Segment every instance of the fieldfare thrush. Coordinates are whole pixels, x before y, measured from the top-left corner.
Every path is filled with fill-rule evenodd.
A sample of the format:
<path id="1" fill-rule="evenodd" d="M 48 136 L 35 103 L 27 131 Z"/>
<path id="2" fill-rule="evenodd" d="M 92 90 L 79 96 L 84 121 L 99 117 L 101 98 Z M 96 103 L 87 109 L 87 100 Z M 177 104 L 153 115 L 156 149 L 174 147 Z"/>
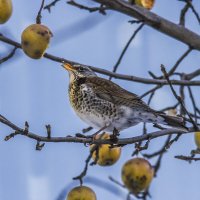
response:
<path id="1" fill-rule="evenodd" d="M 135 125 L 141 122 L 157 124 L 162 124 L 170 126 L 177 128 L 185 129 L 183 117 L 171 116 L 165 114 L 165 113 L 157 111 L 151 108 L 135 94 L 128 91 L 122 88 L 118 85 L 113 82 L 97 76 L 89 67 L 80 65 L 74 65 L 66 63 L 62 65 L 69 73 L 69 97 L 71 105 L 78 116 L 85 122 L 89 125 L 95 128 L 100 129 L 104 129 L 105 131 L 112 132 L 116 130 L 120 131 Z"/>

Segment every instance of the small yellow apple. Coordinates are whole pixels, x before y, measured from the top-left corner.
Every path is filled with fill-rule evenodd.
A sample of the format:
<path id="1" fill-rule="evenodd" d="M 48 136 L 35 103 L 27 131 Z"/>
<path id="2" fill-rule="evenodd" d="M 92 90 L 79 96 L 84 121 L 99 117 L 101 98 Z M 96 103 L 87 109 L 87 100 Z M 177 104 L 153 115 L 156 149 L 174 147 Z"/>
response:
<path id="1" fill-rule="evenodd" d="M 143 7 L 150 10 L 151 9 L 153 8 L 155 1 L 156 0 L 129 0 L 129 3 L 138 5 L 139 6 Z"/>
<path id="2" fill-rule="evenodd" d="M 52 34 L 48 27 L 45 26 L 40 24 L 33 24 L 29 26 L 22 32 L 21 38 L 21 42 L 22 48 L 25 53 L 25 54 L 34 59 L 38 59 L 42 57 L 45 52 L 46 48 L 47 49 L 50 42 L 50 40 L 52 36 Z"/>
<path id="3" fill-rule="evenodd" d="M 121 177 L 122 175 L 122 180 L 124 184 L 129 190 L 131 192 L 134 194 L 137 194 L 142 191 L 148 188 L 153 178 L 154 174 L 154 170 L 150 163 L 146 160 L 142 158 L 135 158 L 128 161 L 123 165 L 122 170 Z"/>
<path id="4" fill-rule="evenodd" d="M 200 132 L 195 132 L 195 142 L 198 149 L 200 149 Z"/>
<path id="5" fill-rule="evenodd" d="M 94 191 L 90 188 L 85 186 L 80 186 L 73 188 L 68 194 L 66 200 L 96 200 L 96 195 Z"/>
<path id="6" fill-rule="evenodd" d="M 6 22 L 7 22 L 10 17 L 12 13 L 12 1 L 10 0 L 0 0 L 0 24 L 2 24 Z"/>
<path id="7" fill-rule="evenodd" d="M 117 147 L 111 148 L 112 147 L 108 144 L 103 144 L 99 146 L 98 152 L 95 151 L 93 152 L 92 157 L 95 162 L 97 154 L 98 153 L 98 157 L 97 164 L 101 166 L 110 166 L 116 163 L 120 157 L 121 153 L 121 147 Z M 110 139 L 110 135 L 106 133 L 100 138 L 103 139 Z M 99 135 L 97 135 L 96 138 L 97 139 L 101 136 Z M 92 149 L 94 145 L 91 145 L 90 149 Z"/>

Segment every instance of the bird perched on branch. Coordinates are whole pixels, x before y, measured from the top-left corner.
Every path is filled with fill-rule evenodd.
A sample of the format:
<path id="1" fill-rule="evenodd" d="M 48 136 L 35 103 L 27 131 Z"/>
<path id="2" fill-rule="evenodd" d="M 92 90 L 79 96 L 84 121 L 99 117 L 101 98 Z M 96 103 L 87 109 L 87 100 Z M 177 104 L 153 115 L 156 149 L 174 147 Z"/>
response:
<path id="1" fill-rule="evenodd" d="M 66 63 L 62 65 L 69 73 L 69 96 L 70 102 L 77 115 L 84 121 L 89 125 L 95 128 L 100 129 L 104 129 L 105 131 L 112 132 L 116 129 L 119 131 L 130 127 L 142 122 L 157 124 L 162 124 L 171 126 L 177 128 L 185 128 L 184 121 L 182 117 L 173 116 L 169 116 L 164 113 L 155 110 L 151 108 L 135 94 L 128 91 L 122 88 L 118 85 L 113 82 L 97 76 L 89 67 L 80 65 L 73 65 Z"/>

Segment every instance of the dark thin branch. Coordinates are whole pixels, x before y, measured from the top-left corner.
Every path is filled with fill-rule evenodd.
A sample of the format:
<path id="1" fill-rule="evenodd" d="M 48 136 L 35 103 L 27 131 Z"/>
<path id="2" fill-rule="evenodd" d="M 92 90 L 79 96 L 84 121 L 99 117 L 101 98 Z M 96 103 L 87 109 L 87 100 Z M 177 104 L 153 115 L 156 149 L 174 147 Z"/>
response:
<path id="1" fill-rule="evenodd" d="M 197 20 L 200 25 L 200 17 L 198 13 L 195 9 L 191 1 L 190 0 L 186 0 L 187 4 L 189 5 Z"/>
<path id="2" fill-rule="evenodd" d="M 195 123 L 197 123 L 197 107 L 194 96 L 192 92 L 192 89 L 188 86 L 189 95 L 192 102 L 194 113 L 195 119 Z"/>
<path id="3" fill-rule="evenodd" d="M 98 160 L 98 156 L 99 146 L 100 145 L 96 144 L 90 149 L 90 152 L 86 160 L 85 161 L 85 166 L 83 170 L 80 174 L 80 175 L 77 176 L 72 179 L 74 180 L 78 180 L 80 181 L 80 185 L 84 184 L 83 183 L 83 178 L 86 176 L 89 164 L 90 161 L 94 152 L 96 152 L 96 157 L 95 161 L 90 164 L 92 165 L 96 164 Z M 101 134 L 99 138 L 99 139 L 103 139 L 102 138 L 105 134 L 105 132 Z"/>
<path id="4" fill-rule="evenodd" d="M 172 84 L 170 80 L 169 81 L 169 77 L 166 71 L 164 66 L 162 65 L 161 64 L 161 69 L 165 77 L 168 82 L 173 94 L 182 107 L 184 111 L 188 116 L 190 120 L 194 127 L 194 128 L 198 128 L 196 124 L 190 114 L 187 110 L 180 96 L 177 95 L 175 90 L 174 89 Z"/>
<path id="5" fill-rule="evenodd" d="M 177 134 L 172 140 L 170 140 L 166 146 L 166 149 L 169 149 L 172 145 L 173 144 L 179 140 L 182 134 L 181 133 Z"/>
<path id="6" fill-rule="evenodd" d="M 188 74 L 184 74 L 184 75 L 187 80 L 191 80 L 196 77 L 200 75 L 200 69 L 198 69 L 193 72 Z"/>
<path id="7" fill-rule="evenodd" d="M 121 61 L 123 58 L 129 46 L 133 40 L 136 36 L 139 31 L 143 28 L 144 24 L 142 23 L 134 32 L 128 41 L 121 53 L 116 63 L 113 68 L 112 72 L 116 72 L 119 65 L 120 65 Z M 110 81 L 112 78 L 112 76 L 110 76 L 109 79 Z"/>
<path id="8" fill-rule="evenodd" d="M 180 99 L 182 102 L 182 104 L 180 104 L 180 115 L 185 117 L 186 113 L 184 106 L 185 108 L 185 87 L 184 86 L 180 86 L 179 91 L 179 95 Z M 180 77 L 182 81 L 185 77 L 183 76 L 185 75 L 182 75 Z"/>
<path id="9" fill-rule="evenodd" d="M 130 16 L 139 20 L 143 20 L 145 24 L 146 24 L 155 29 L 169 36 L 182 42 L 195 49 L 196 49 L 200 50 L 200 36 L 196 33 L 195 33 L 188 29 L 183 26 L 181 26 L 170 21 L 160 16 L 159 16 L 148 10 L 136 5 L 130 5 L 127 1 L 121 0 L 92 0 L 95 2 L 99 2 L 97 3 L 103 4 L 110 7 L 110 9 L 117 11 L 126 15 Z"/>
<path id="10" fill-rule="evenodd" d="M 42 16 L 41 14 L 44 4 L 45 0 L 42 0 L 42 2 L 39 10 L 36 18 L 36 22 L 37 24 L 41 24 L 41 20 Z"/>
<path id="11" fill-rule="evenodd" d="M 46 142 L 71 142 L 75 143 L 92 144 L 111 144 L 120 146 L 121 145 L 132 144 L 138 142 L 145 141 L 151 139 L 151 140 L 160 137 L 167 135 L 171 135 L 180 133 L 185 134 L 190 133 L 196 131 L 200 131 L 200 127 L 198 127 L 198 130 L 195 130 L 194 127 L 191 127 L 186 131 L 174 128 L 165 129 L 163 130 L 157 131 L 143 135 L 138 136 L 129 138 L 118 138 L 118 140 L 113 141 L 115 140 L 101 139 L 88 138 L 78 137 L 73 137 L 69 135 L 65 137 L 52 137 L 50 138 L 38 135 L 29 131 L 28 130 L 28 134 L 24 129 L 17 126 L 1 115 L 0 116 L 0 122 L 4 124 L 9 127 L 16 132 L 16 135 L 21 135 L 37 141 Z"/>
<path id="12" fill-rule="evenodd" d="M 75 0 L 69 0 L 71 1 L 67 1 L 67 4 L 74 6 L 80 9 L 86 10 L 90 12 L 94 12 L 98 11 L 100 13 L 104 15 L 106 15 L 106 12 L 105 11 L 110 8 L 107 7 L 102 5 L 98 7 L 89 7 L 85 6 L 82 4 L 80 4 L 74 1 Z"/>
<path id="13" fill-rule="evenodd" d="M 150 94 L 153 93 L 158 90 L 158 89 L 162 87 L 161 85 L 158 85 L 156 86 L 143 94 L 140 96 L 141 99 Z"/>
<path id="14" fill-rule="evenodd" d="M 181 160 L 190 161 L 188 162 L 195 161 L 200 161 L 200 158 L 197 158 L 189 156 L 178 155 L 174 157 Z"/>
<path id="15" fill-rule="evenodd" d="M 74 180 L 79 180 L 80 181 L 80 185 L 84 184 L 83 183 L 83 178 L 86 176 L 89 164 L 90 161 L 92 157 L 92 154 L 94 151 L 91 153 L 90 151 L 90 153 L 86 160 L 85 161 L 85 166 L 83 170 L 80 174 L 80 175 L 77 176 L 72 179 Z M 97 148 L 97 145 L 93 146 L 96 148 Z"/>
<path id="16" fill-rule="evenodd" d="M 5 62 L 14 56 L 14 55 L 16 51 L 17 47 L 14 47 L 12 51 L 6 56 L 5 57 L 0 59 L 0 64 L 4 63 Z"/>
<path id="17" fill-rule="evenodd" d="M 187 51 L 179 58 L 175 64 L 170 70 L 168 73 L 168 76 L 174 75 L 173 74 L 176 70 L 180 64 L 188 55 L 192 50 L 192 49 L 190 46 Z"/>
<path id="18" fill-rule="evenodd" d="M 171 139 L 172 135 L 169 135 L 166 140 L 162 148 L 159 150 L 151 154 L 143 154 L 143 156 L 149 159 L 160 155 L 162 153 L 166 152 L 167 150 L 167 148 L 166 148 L 169 143 Z"/>
<path id="19" fill-rule="evenodd" d="M 51 136 L 51 125 L 49 124 L 47 125 L 46 126 L 47 134 L 47 138 L 49 138 L 50 140 Z"/>
<path id="20" fill-rule="evenodd" d="M 126 188 L 125 185 L 121 184 L 120 182 L 113 178 L 114 177 L 109 176 L 109 178 L 108 176 L 109 180 L 121 187 L 124 188 Z"/>
<path id="21" fill-rule="evenodd" d="M 61 1 L 59 0 L 55 0 L 53 1 L 49 4 L 44 7 L 43 9 L 47 9 L 49 12 L 50 14 L 51 10 L 51 7 L 55 6 L 57 2 Z"/>
<path id="22" fill-rule="evenodd" d="M 115 77 L 113 78 L 124 80 L 137 82 L 145 84 L 149 84 L 168 85 L 168 83 L 166 80 L 162 79 L 161 80 L 151 79 L 133 76 L 120 74 L 108 71 L 108 70 L 103 69 L 92 66 L 90 66 L 86 65 L 89 67 L 94 71 L 105 75 Z M 46 53 L 44 55 L 45 59 L 46 58 L 56 62 L 62 63 L 64 62 L 72 64 L 76 64 L 85 65 L 73 61 L 62 58 Z M 183 85 L 198 86 L 200 85 L 200 81 L 193 81 L 186 79 L 188 80 L 171 80 L 171 83 L 174 85 Z M 0 34 L 0 41 L 2 41 L 8 44 L 21 48 L 21 45 L 18 43 Z M 197 76 L 199 75 L 198 73 Z M 193 78 L 195 78 L 194 76 Z"/>
<path id="23" fill-rule="evenodd" d="M 190 7 L 188 3 L 187 2 L 181 11 L 179 20 L 179 24 L 183 26 L 185 26 L 185 18 L 186 14 L 188 11 Z"/>

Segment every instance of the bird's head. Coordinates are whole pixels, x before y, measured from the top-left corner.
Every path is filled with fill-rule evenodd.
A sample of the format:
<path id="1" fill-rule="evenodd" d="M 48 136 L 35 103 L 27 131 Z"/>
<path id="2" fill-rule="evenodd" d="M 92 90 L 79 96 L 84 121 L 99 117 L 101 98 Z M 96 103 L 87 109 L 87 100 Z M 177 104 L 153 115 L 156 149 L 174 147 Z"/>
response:
<path id="1" fill-rule="evenodd" d="M 70 83 L 71 82 L 80 78 L 86 77 L 97 76 L 89 67 L 81 65 L 75 64 L 73 65 L 68 63 L 65 63 L 61 65 L 69 72 L 70 79 Z"/>

